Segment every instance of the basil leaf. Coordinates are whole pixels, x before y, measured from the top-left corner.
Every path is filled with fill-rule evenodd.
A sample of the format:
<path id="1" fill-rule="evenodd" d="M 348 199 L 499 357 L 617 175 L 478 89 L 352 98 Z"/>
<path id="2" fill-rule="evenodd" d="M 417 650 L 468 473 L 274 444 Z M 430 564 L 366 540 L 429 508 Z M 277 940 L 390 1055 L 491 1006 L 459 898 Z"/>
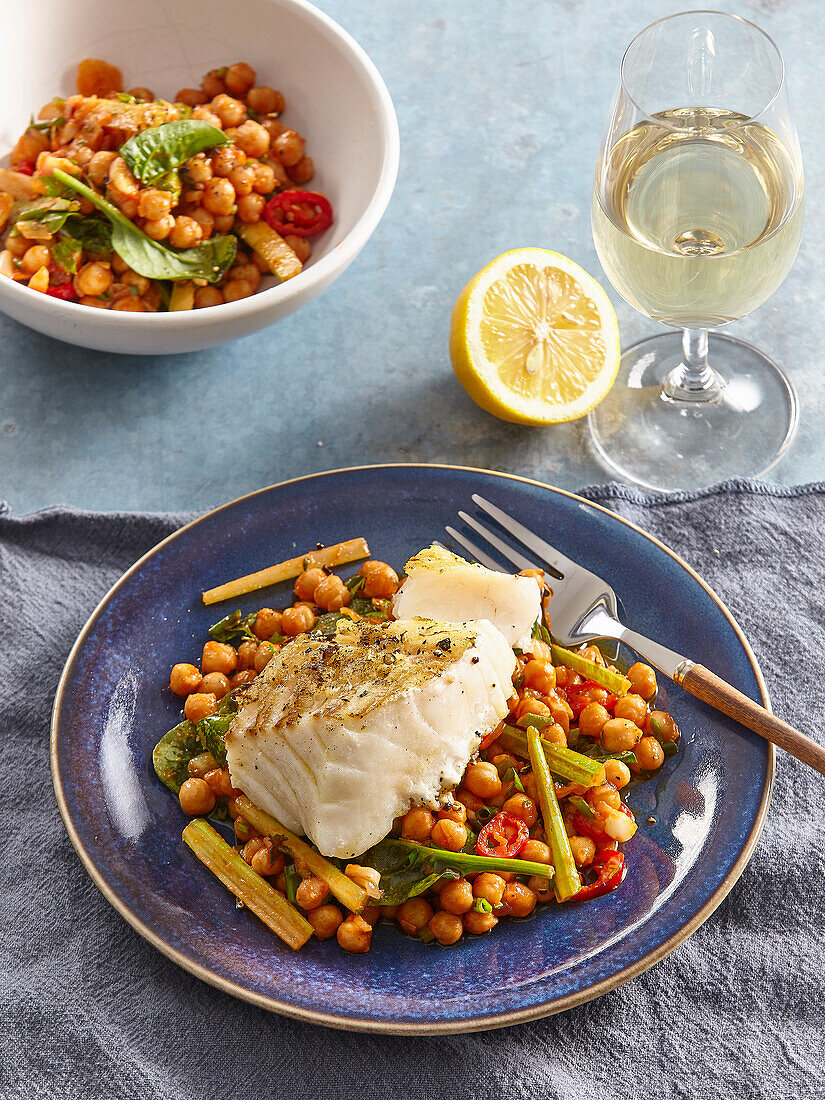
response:
<path id="1" fill-rule="evenodd" d="M 181 167 L 193 156 L 202 151 L 225 144 L 230 140 L 222 131 L 202 120 L 183 119 L 163 124 L 140 132 L 121 145 L 119 152 L 135 176 L 147 185 L 155 185 L 169 173 Z"/>
<path id="2" fill-rule="evenodd" d="M 125 262 L 137 273 L 151 279 L 182 279 L 201 278 L 209 282 L 219 282 L 234 260 L 237 250 L 237 239 L 231 235 L 214 237 L 196 247 L 176 252 L 151 239 L 139 229 L 114 206 L 80 181 L 57 168 L 53 174 L 60 183 L 83 195 L 107 217 L 112 225 L 112 247 Z"/>

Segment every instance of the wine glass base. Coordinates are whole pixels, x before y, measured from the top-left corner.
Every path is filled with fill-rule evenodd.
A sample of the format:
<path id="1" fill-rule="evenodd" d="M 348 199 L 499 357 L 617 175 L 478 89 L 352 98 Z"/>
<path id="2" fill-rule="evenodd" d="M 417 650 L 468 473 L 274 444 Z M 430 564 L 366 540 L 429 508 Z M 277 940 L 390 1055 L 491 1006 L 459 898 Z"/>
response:
<path id="1" fill-rule="evenodd" d="M 587 416 L 592 440 L 599 459 L 622 479 L 653 490 L 699 489 L 732 477 L 757 477 L 767 472 L 790 447 L 798 426 L 798 400 L 792 383 L 777 365 L 751 344 L 719 333 L 710 333 L 708 361 L 724 382 L 718 397 L 709 401 L 682 401 L 669 399 L 662 393 L 663 382 L 682 359 L 682 335 L 679 330 L 645 339 L 624 351 L 616 382 L 604 400 Z"/>

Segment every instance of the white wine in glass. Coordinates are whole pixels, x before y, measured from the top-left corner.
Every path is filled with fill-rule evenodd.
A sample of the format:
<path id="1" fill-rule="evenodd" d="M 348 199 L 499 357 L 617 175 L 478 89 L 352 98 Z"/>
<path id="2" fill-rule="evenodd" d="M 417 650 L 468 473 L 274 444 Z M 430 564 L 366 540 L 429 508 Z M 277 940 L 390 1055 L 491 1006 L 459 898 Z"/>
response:
<path id="1" fill-rule="evenodd" d="M 748 315 L 779 287 L 800 246 L 803 210 L 802 174 L 798 146 L 785 104 L 781 60 L 771 40 L 749 22 L 720 13 L 690 12 L 655 23 L 634 40 L 623 61 L 622 80 L 598 163 L 592 208 L 593 235 L 599 258 L 614 287 L 633 306 L 652 318 L 685 331 L 645 340 L 625 353 L 617 385 L 590 416 L 591 432 L 599 455 L 626 478 L 655 489 L 694 488 L 729 477 L 765 473 L 789 444 L 796 426 L 796 401 L 792 385 L 770 360 L 748 344 L 707 332 Z"/>

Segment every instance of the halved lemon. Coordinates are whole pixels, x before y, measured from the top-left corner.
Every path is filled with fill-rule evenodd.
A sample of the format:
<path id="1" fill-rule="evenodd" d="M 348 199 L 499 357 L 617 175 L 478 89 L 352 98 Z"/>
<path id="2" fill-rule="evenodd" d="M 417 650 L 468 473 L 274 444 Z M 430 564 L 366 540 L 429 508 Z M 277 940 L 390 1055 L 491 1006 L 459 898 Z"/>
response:
<path id="1" fill-rule="evenodd" d="M 454 371 L 470 397 L 485 410 L 502 419 L 527 425 L 544 425 L 572 420 L 584 415 L 606 395 L 615 380 L 620 360 L 619 330 L 615 312 L 603 288 L 577 264 L 558 253 L 538 248 L 523 248 L 504 253 L 477 274 L 462 291 L 452 312 L 450 351 Z"/>

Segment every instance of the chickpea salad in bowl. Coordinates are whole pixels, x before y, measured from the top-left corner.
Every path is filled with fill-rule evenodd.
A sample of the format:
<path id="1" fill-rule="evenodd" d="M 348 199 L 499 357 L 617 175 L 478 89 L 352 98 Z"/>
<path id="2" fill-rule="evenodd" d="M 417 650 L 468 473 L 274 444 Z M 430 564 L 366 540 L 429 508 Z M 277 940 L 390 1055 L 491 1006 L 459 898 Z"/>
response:
<path id="1" fill-rule="evenodd" d="M 627 870 L 621 846 L 635 834 L 636 824 L 620 793 L 632 782 L 648 779 L 678 747 L 679 731 L 671 715 L 655 708 L 656 675 L 640 662 L 623 672 L 594 645 L 571 651 L 554 644 L 550 633 L 551 591 L 543 573 L 505 575 L 465 561 L 439 546 L 428 547 L 407 562 L 403 581 L 389 564 L 371 559 L 366 541 L 360 538 L 316 550 L 204 592 L 206 605 L 236 599 L 274 584 L 294 579 L 294 600 L 285 608 L 230 612 L 212 626 L 198 663 L 183 660 L 171 669 L 169 688 L 184 700 L 182 720 L 154 747 L 154 770 L 192 820 L 183 831 L 183 841 L 213 874 L 291 948 L 333 937 L 346 952 L 367 953 L 377 921 L 390 920 L 409 936 L 444 945 L 489 932 L 505 918 L 524 918 L 551 905 L 588 902 L 620 888 Z M 365 558 L 357 572 L 345 579 L 334 570 Z M 221 836 L 231 821 L 233 836 Z"/>
<path id="2" fill-rule="evenodd" d="M 288 280 L 299 274 L 312 255 L 312 239 L 333 224 L 333 210 L 325 195 L 307 189 L 315 171 L 303 137 L 280 120 L 286 104 L 281 91 L 257 81 L 257 73 L 243 61 L 207 73 L 198 88 L 182 88 L 170 102 L 139 86 L 124 92 L 121 71 L 104 61 L 86 59 L 78 67 L 77 94 L 53 100 L 42 108 L 10 152 L 10 168 L 0 168 L 0 274 L 39 292 L 81 305 L 139 313 L 190 310 L 239 300 L 258 292 L 264 279 Z"/>

